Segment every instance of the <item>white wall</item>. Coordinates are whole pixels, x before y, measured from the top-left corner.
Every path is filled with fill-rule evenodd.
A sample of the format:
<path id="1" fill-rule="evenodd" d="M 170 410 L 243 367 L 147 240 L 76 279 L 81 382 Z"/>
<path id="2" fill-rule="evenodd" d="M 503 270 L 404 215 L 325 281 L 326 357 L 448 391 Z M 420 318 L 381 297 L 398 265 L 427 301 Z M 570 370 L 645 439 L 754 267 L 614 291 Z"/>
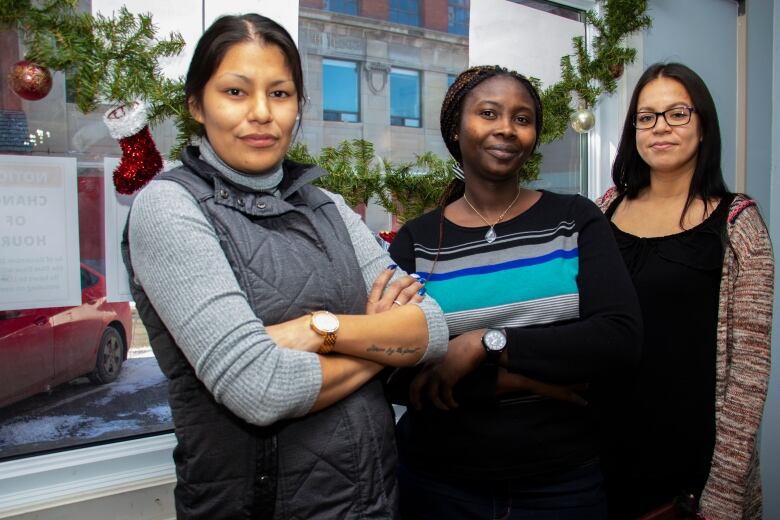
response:
<path id="1" fill-rule="evenodd" d="M 644 36 L 644 67 L 657 62 L 678 61 L 694 69 L 704 80 L 711 92 L 715 101 L 721 128 L 723 147 L 723 171 L 726 182 L 733 189 L 735 180 L 736 146 L 737 33 L 736 21 L 737 3 L 733 0 L 649 0 L 648 13 L 654 21 L 652 27 Z"/>
<path id="2" fill-rule="evenodd" d="M 763 109 L 771 113 L 768 139 L 761 140 L 759 136 L 754 136 L 756 145 L 765 141 L 767 147 L 762 150 L 757 148 L 752 153 L 762 153 L 769 156 L 769 172 L 748 170 L 748 189 L 754 186 L 758 189 L 763 187 L 763 182 L 751 183 L 750 177 L 766 177 L 769 183 L 770 198 L 768 208 L 764 208 L 764 214 L 769 224 L 777 266 L 780 247 L 780 151 L 777 146 L 780 135 L 780 101 L 773 104 L 773 100 L 780 100 L 780 0 L 749 0 L 748 5 L 748 32 L 751 21 L 762 16 L 773 21 L 771 34 L 764 33 L 764 41 L 758 43 L 759 49 L 768 49 L 755 59 L 754 66 L 771 70 L 771 90 L 763 96 L 764 102 L 770 104 Z M 768 399 L 765 408 L 762 430 L 761 454 L 762 472 L 765 495 L 764 508 L 764 519 L 771 520 L 780 518 L 780 465 L 780 446 L 777 441 L 780 437 L 780 317 L 780 290 L 776 266 L 775 300 L 774 305 L 775 311 L 773 343 L 772 350 L 773 368 Z M 762 8 L 751 13 L 758 3 Z M 755 196 L 763 195 L 756 191 L 752 191 Z M 755 143 L 748 140 L 749 147 Z"/>
<path id="3" fill-rule="evenodd" d="M 772 5 L 775 0 L 751 0 L 746 6 L 748 41 L 747 72 L 748 76 L 747 91 L 746 173 L 745 191 L 758 201 L 765 216 L 769 216 L 770 194 L 770 182 L 772 130 L 772 78 L 773 74 L 772 61 L 772 42 L 773 28 Z"/>

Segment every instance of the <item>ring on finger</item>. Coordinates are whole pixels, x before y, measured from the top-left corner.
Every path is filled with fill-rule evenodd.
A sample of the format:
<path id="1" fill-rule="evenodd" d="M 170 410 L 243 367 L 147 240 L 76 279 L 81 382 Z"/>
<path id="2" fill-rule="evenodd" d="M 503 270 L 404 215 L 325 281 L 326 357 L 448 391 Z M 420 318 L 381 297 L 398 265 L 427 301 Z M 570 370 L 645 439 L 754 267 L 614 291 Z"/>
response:
<path id="1" fill-rule="evenodd" d="M 394 305 L 402 306 L 402 303 L 397 299 L 396 298 L 393 302 Z"/>

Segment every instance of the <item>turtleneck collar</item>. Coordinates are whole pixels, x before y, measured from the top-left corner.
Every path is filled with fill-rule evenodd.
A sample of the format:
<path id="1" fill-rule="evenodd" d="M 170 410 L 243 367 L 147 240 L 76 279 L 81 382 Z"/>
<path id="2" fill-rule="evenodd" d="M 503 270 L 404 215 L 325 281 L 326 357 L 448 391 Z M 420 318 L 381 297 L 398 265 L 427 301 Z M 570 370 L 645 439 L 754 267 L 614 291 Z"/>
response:
<path id="1" fill-rule="evenodd" d="M 280 196 L 279 186 L 283 178 L 283 169 L 281 164 L 274 170 L 265 174 L 249 175 L 241 172 L 227 165 L 216 153 L 213 149 L 208 140 L 204 137 L 201 141 L 199 148 L 201 159 L 208 164 L 217 170 L 225 179 L 241 188 L 253 191 L 265 192 L 274 195 L 276 198 Z"/>

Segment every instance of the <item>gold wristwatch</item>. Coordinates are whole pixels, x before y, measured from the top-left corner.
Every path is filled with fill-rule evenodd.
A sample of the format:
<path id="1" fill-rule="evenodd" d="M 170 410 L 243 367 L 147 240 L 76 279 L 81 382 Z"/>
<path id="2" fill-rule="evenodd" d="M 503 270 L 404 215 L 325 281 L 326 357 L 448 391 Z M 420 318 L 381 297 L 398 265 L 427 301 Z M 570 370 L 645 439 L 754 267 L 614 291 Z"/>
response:
<path id="1" fill-rule="evenodd" d="M 335 346 L 339 324 L 338 317 L 332 313 L 327 311 L 316 311 L 311 314 L 310 327 L 318 334 L 323 336 L 324 340 L 323 344 L 318 351 L 319 354 L 327 354 L 333 351 Z"/>

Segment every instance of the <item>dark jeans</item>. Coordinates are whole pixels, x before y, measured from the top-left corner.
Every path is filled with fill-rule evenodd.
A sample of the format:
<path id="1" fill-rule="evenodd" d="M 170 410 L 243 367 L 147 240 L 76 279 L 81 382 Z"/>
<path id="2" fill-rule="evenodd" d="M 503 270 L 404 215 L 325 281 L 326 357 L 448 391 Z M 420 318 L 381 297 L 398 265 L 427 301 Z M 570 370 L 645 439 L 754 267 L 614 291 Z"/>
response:
<path id="1" fill-rule="evenodd" d="M 558 475 L 543 482 L 535 482 L 508 480 L 486 482 L 466 480 L 440 479 L 402 465 L 399 469 L 400 506 L 402 520 L 457 520 L 461 519 L 496 520 L 606 520 L 607 512 L 602 475 L 598 464 L 594 463 Z"/>

